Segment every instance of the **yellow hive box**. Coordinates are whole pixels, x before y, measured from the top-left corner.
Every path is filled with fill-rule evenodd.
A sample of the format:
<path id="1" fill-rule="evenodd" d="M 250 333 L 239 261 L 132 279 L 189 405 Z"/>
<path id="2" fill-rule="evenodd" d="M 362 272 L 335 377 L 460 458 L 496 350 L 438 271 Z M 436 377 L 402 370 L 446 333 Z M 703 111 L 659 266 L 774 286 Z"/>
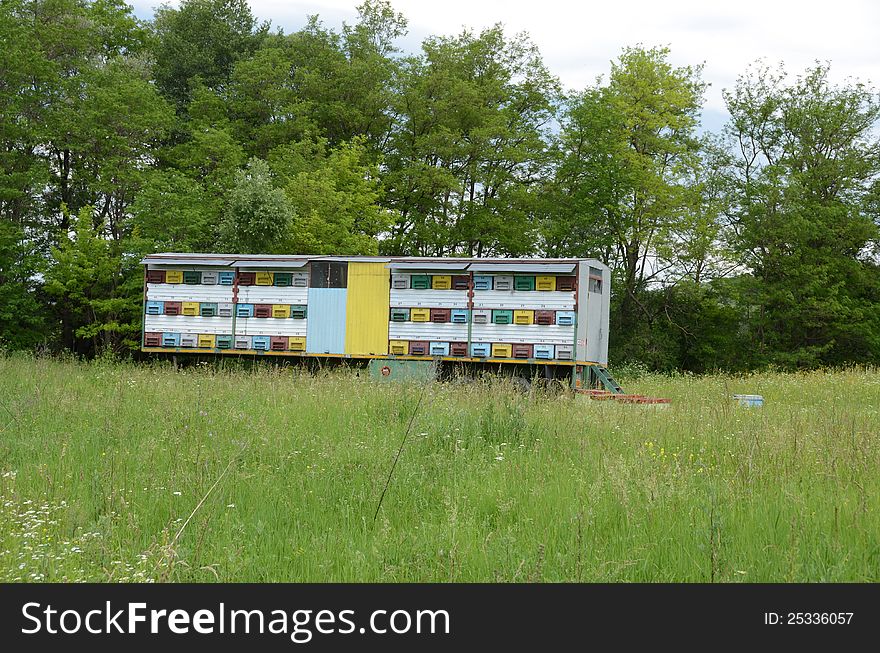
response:
<path id="1" fill-rule="evenodd" d="M 168 270 L 166 273 L 166 283 L 183 283 L 183 272 L 179 270 Z"/>
<path id="2" fill-rule="evenodd" d="M 187 316 L 199 316 L 200 307 L 199 302 L 182 302 L 182 315 Z"/>
<path id="3" fill-rule="evenodd" d="M 513 318 L 514 324 L 521 325 L 530 325 L 534 323 L 534 310 L 514 310 L 513 314 Z"/>
<path id="4" fill-rule="evenodd" d="M 273 273 L 269 272 L 257 272 L 255 276 L 255 285 L 260 285 L 269 286 L 273 285 L 274 281 L 274 277 Z"/>
<path id="5" fill-rule="evenodd" d="M 492 343 L 491 354 L 493 358 L 510 358 L 512 355 L 512 344 Z"/>
<path id="6" fill-rule="evenodd" d="M 451 289 L 452 285 L 452 277 L 449 275 L 434 275 L 432 278 L 432 289 L 436 289 L 441 290 Z"/>
<path id="7" fill-rule="evenodd" d="M 211 334 L 200 334 L 198 337 L 198 348 L 215 348 L 215 335 Z"/>
<path id="8" fill-rule="evenodd" d="M 286 304 L 276 304 L 272 306 L 272 318 L 290 318 L 290 306 Z"/>
<path id="9" fill-rule="evenodd" d="M 430 322 L 430 309 L 426 308 L 413 308 L 410 312 L 410 320 L 413 322 Z"/>
<path id="10" fill-rule="evenodd" d="M 295 336 L 293 337 L 289 337 L 289 341 L 288 345 L 290 351 L 305 351 L 306 347 L 306 338 L 301 336 Z"/>
<path id="11" fill-rule="evenodd" d="M 389 353 L 395 355 L 406 355 L 408 352 L 408 341 L 396 340 L 391 340 L 389 343 Z"/>
<path id="12" fill-rule="evenodd" d="M 536 276 L 536 290 L 541 291 L 556 291 L 556 276 Z"/>

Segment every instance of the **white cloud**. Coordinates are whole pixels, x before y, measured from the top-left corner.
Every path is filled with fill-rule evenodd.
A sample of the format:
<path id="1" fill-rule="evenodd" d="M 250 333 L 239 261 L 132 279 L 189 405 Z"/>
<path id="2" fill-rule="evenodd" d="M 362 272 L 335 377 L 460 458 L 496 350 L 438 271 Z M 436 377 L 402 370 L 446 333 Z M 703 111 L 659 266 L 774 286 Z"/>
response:
<path id="1" fill-rule="evenodd" d="M 814 0 L 737 0 L 733 3 L 704 0 L 606 2 L 551 0 L 445 0 L 436 3 L 423 0 L 391 0 L 394 7 L 408 18 L 410 34 L 400 44 L 406 51 L 415 51 L 427 35 L 454 34 L 467 27 L 478 31 L 501 21 L 510 34 L 526 30 L 543 53 L 547 65 L 567 88 L 581 88 L 609 70 L 609 63 L 627 45 L 669 45 L 674 65 L 705 63 L 704 80 L 711 84 L 706 99 L 707 114 L 723 112 L 722 88 L 730 87 L 750 62 L 762 57 L 772 64 L 784 60 L 787 70 L 796 74 L 817 60 L 831 62 L 833 78 L 841 81 L 850 76 L 880 84 L 880 4 L 874 0 L 837 0 L 831 3 Z M 308 2 L 277 0 L 250 0 L 255 15 L 290 33 L 302 27 L 308 14 L 319 14 L 326 25 L 338 28 L 342 22 L 355 22 L 357 0 L 312 0 Z M 149 0 L 135 0 L 138 16 L 151 15 Z"/>

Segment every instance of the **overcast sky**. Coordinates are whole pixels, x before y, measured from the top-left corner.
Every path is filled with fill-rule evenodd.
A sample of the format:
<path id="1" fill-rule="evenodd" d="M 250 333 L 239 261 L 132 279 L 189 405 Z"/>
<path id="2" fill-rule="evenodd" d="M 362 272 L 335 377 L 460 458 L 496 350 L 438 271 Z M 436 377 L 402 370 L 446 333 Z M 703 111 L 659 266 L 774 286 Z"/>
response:
<path id="1" fill-rule="evenodd" d="M 817 60 L 830 61 L 835 80 L 854 78 L 880 85 L 880 0 L 727 0 L 619 1 L 509 0 L 391 0 L 394 7 L 409 19 L 409 34 L 398 43 L 405 52 L 416 52 L 425 36 L 458 34 L 465 27 L 478 31 L 500 21 L 510 34 L 526 30 L 542 52 L 546 64 L 568 89 L 581 89 L 609 70 L 609 63 L 627 45 L 669 45 L 675 65 L 705 63 L 703 79 L 710 84 L 705 103 L 704 128 L 718 130 L 726 116 L 721 90 L 732 85 L 750 62 L 762 57 L 770 63 L 784 61 L 788 71 L 795 75 Z M 249 0 L 254 14 L 289 33 L 303 26 L 308 15 L 317 13 L 328 27 L 339 28 L 343 22 L 354 23 L 359 0 Z M 129 0 L 143 19 L 151 16 L 156 0 Z"/>

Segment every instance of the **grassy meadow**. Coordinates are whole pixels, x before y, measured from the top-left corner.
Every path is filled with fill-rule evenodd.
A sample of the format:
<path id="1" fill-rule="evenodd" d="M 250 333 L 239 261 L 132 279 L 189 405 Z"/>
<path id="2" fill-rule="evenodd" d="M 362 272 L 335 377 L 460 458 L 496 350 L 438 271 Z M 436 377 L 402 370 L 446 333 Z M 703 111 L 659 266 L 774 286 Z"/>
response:
<path id="1" fill-rule="evenodd" d="M 292 368 L 192 367 L 176 371 L 166 363 L 77 362 L 15 355 L 0 358 L 0 581 L 727 581 L 880 581 L 880 370 L 700 377 L 645 375 L 620 379 L 628 391 L 672 398 L 668 407 L 626 405 L 577 397 L 520 394 L 507 383 L 377 384 L 351 370 L 311 374 Z M 375 524 L 377 500 L 421 392 L 421 405 Z M 735 392 L 764 394 L 764 408 L 741 408 L 727 398 Z"/>

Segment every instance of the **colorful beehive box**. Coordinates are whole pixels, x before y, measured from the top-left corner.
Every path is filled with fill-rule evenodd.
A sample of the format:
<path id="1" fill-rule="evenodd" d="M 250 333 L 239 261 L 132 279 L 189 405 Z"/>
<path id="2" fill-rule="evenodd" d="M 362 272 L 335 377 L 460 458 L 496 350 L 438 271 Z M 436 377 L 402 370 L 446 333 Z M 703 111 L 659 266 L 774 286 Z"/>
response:
<path id="1" fill-rule="evenodd" d="M 200 334 L 198 337 L 198 348 L 209 348 L 213 349 L 215 347 L 215 343 L 216 339 L 214 334 Z"/>
<path id="2" fill-rule="evenodd" d="M 389 343 L 389 353 L 393 355 L 404 355 L 408 354 L 408 341 L 400 340 L 390 340 Z"/>
<path id="3" fill-rule="evenodd" d="M 496 275 L 493 280 L 493 289 L 499 291 L 508 291 L 513 290 L 514 284 L 514 277 L 511 275 Z"/>
<path id="4" fill-rule="evenodd" d="M 477 325 L 484 324 L 489 324 L 491 320 L 491 310 L 487 309 L 474 309 L 472 313 L 472 320 L 473 324 Z"/>
<path id="5" fill-rule="evenodd" d="M 164 312 L 164 302 L 160 301 L 147 301 L 146 306 L 145 313 L 148 315 L 162 315 Z"/>
<path id="6" fill-rule="evenodd" d="M 433 275 L 432 280 L 432 289 L 437 290 L 448 290 L 452 288 L 452 277 L 449 275 Z"/>
<path id="7" fill-rule="evenodd" d="M 451 313 L 451 309 L 439 308 L 431 308 L 430 311 L 430 321 L 433 323 L 447 323 L 450 321 Z"/>
<path id="8" fill-rule="evenodd" d="M 491 354 L 493 358 L 510 358 L 512 354 L 512 345 L 505 343 L 492 343 Z"/>
<path id="9" fill-rule="evenodd" d="M 221 285 L 233 285 L 235 277 L 235 273 L 232 271 L 219 271 L 218 274 L 218 283 Z"/>
<path id="10" fill-rule="evenodd" d="M 218 303 L 217 314 L 220 317 L 232 317 L 234 309 L 234 304 L 227 302 Z"/>
<path id="11" fill-rule="evenodd" d="M 201 277 L 202 275 L 200 271 L 188 270 L 183 272 L 183 283 L 190 285 L 196 285 L 201 284 Z"/>
<path id="12" fill-rule="evenodd" d="M 183 283 L 183 272 L 179 270 L 167 270 L 165 276 L 165 282 L 171 284 L 178 284 Z"/>
<path id="13" fill-rule="evenodd" d="M 514 310 L 513 314 L 513 318 L 514 324 L 521 325 L 530 325 L 534 323 L 534 311 L 530 310 Z"/>
<path id="14" fill-rule="evenodd" d="M 412 275 L 410 279 L 410 287 L 413 289 L 429 289 L 431 286 L 431 279 L 429 275 Z"/>
<path id="15" fill-rule="evenodd" d="M 218 282 L 218 271 L 204 271 L 201 276 L 201 283 L 204 285 L 216 285 Z"/>
<path id="16" fill-rule="evenodd" d="M 218 303 L 200 303 L 200 316 L 205 317 L 212 317 L 217 316 L 218 310 Z"/>
<path id="17" fill-rule="evenodd" d="M 180 347 L 195 348 L 197 344 L 197 335 L 193 334 L 181 334 L 180 341 Z"/>
<path id="18" fill-rule="evenodd" d="M 556 291 L 556 276 L 535 276 L 535 289 L 539 291 Z"/>
<path id="19" fill-rule="evenodd" d="M 233 342 L 233 337 L 230 335 L 216 335 L 216 347 L 219 349 L 231 349 Z"/>
<path id="20" fill-rule="evenodd" d="M 471 357 L 480 358 L 485 358 L 489 356 L 490 352 L 490 345 L 487 343 L 472 343 L 470 346 L 470 351 Z"/>
<path id="21" fill-rule="evenodd" d="M 493 289 L 493 277 L 489 275 L 475 275 L 473 279 L 474 283 L 474 290 L 482 290 L 484 291 Z"/>
<path id="22" fill-rule="evenodd" d="M 395 322 L 404 322 L 409 321 L 410 311 L 408 308 L 392 308 L 390 315 L 390 321 Z"/>
<path id="23" fill-rule="evenodd" d="M 288 346 L 291 351 L 304 352 L 306 349 L 306 338 L 302 336 L 293 336 L 288 338 Z"/>
<path id="24" fill-rule="evenodd" d="M 234 339 L 234 348 L 236 349 L 247 350 L 251 349 L 251 336 L 244 336 L 236 335 Z"/>
<path id="25" fill-rule="evenodd" d="M 147 270 L 147 282 L 155 284 L 165 283 L 166 275 L 166 270 Z"/>
<path id="26" fill-rule="evenodd" d="M 399 290 L 409 288 L 409 275 L 403 274 L 391 274 L 391 288 Z"/>
<path id="27" fill-rule="evenodd" d="M 423 341 L 409 341 L 409 355 L 427 355 L 429 348 L 429 342 Z"/>
<path id="28" fill-rule="evenodd" d="M 290 318 L 290 305 L 286 304 L 273 304 L 272 307 L 272 318 Z"/>
<path id="29" fill-rule="evenodd" d="M 243 286 L 251 286 L 255 284 L 256 272 L 238 272 L 238 285 Z"/>
<path id="30" fill-rule="evenodd" d="M 292 274 L 293 287 L 308 287 L 309 283 L 309 273 L 305 271 L 295 272 Z"/>
<path id="31" fill-rule="evenodd" d="M 535 276 L 530 276 L 516 275 L 514 281 L 514 290 L 519 291 L 535 291 Z"/>
<path id="32" fill-rule="evenodd" d="M 452 290 L 468 290 L 470 287 L 470 275 L 453 275 L 452 278 Z"/>
<path id="33" fill-rule="evenodd" d="M 160 347 L 162 343 L 162 334 L 158 332 L 144 332 L 144 346 L 149 347 Z"/>
<path id="34" fill-rule="evenodd" d="M 174 316 L 180 315 L 182 311 L 182 302 L 170 301 L 164 301 L 164 311 L 165 315 Z"/>
<path id="35" fill-rule="evenodd" d="M 555 311 L 551 310 L 536 310 L 534 318 L 535 324 L 544 325 L 555 325 Z"/>
<path id="36" fill-rule="evenodd" d="M 295 319 L 306 319 L 307 315 L 307 305 L 291 305 L 291 317 Z"/>
<path id="37" fill-rule="evenodd" d="M 180 347 L 180 334 L 172 332 L 166 332 L 162 334 L 162 347 Z"/>
<path id="38" fill-rule="evenodd" d="M 449 342 L 431 342 L 429 347 L 429 351 L 431 356 L 449 356 Z"/>
<path id="39" fill-rule="evenodd" d="M 572 360 L 574 353 L 574 349 L 573 345 L 555 345 L 555 358 L 559 360 Z"/>
<path id="40" fill-rule="evenodd" d="M 571 291 L 575 290 L 576 286 L 576 278 L 572 276 L 556 276 L 556 291 Z"/>
<path id="41" fill-rule="evenodd" d="M 453 309 L 451 312 L 451 322 L 454 324 L 467 324 L 469 320 L 469 310 L 465 309 Z"/>
<path id="42" fill-rule="evenodd" d="M 504 309 L 496 309 L 492 311 L 492 324 L 507 325 L 512 323 L 513 315 L 513 311 Z"/>
<path id="43" fill-rule="evenodd" d="M 289 342 L 289 337 L 285 336 L 272 336 L 270 339 L 270 349 L 273 351 L 287 351 Z"/>
<path id="44" fill-rule="evenodd" d="M 260 336 L 252 336 L 252 349 L 257 350 L 264 351 L 268 351 L 270 347 L 270 337 L 268 336 L 258 335 Z"/>
<path id="45" fill-rule="evenodd" d="M 254 305 L 245 303 L 243 304 L 236 304 L 236 317 L 243 318 L 249 318 L 254 316 Z"/>
<path id="46" fill-rule="evenodd" d="M 512 344 L 512 357 L 518 359 L 528 359 L 532 358 L 533 352 L 533 346 L 530 344 Z"/>
<path id="47" fill-rule="evenodd" d="M 269 286 L 273 285 L 273 272 L 260 271 L 255 273 L 255 285 L 262 286 Z"/>
<path id="48" fill-rule="evenodd" d="M 534 359 L 554 359 L 554 345 L 539 344 L 534 345 Z"/>
<path id="49" fill-rule="evenodd" d="M 182 302 L 182 315 L 187 316 L 199 316 L 199 302 Z"/>
<path id="50" fill-rule="evenodd" d="M 430 322 L 430 309 L 426 308 L 412 308 L 410 311 L 410 320 L 413 322 Z"/>
<path id="51" fill-rule="evenodd" d="M 278 287 L 288 287 L 292 286 L 292 279 L 293 281 L 292 273 L 276 272 L 274 275 L 274 285 Z"/>
<path id="52" fill-rule="evenodd" d="M 451 342 L 450 345 L 450 355 L 457 357 L 466 357 L 468 353 L 468 348 L 467 343 L 463 342 Z"/>
<path id="53" fill-rule="evenodd" d="M 254 304 L 254 317 L 259 318 L 267 318 L 271 317 L 272 313 L 272 304 Z"/>
<path id="54" fill-rule="evenodd" d="M 572 326 L 575 324 L 576 314 L 574 311 L 556 311 L 556 324 L 562 326 Z"/>

